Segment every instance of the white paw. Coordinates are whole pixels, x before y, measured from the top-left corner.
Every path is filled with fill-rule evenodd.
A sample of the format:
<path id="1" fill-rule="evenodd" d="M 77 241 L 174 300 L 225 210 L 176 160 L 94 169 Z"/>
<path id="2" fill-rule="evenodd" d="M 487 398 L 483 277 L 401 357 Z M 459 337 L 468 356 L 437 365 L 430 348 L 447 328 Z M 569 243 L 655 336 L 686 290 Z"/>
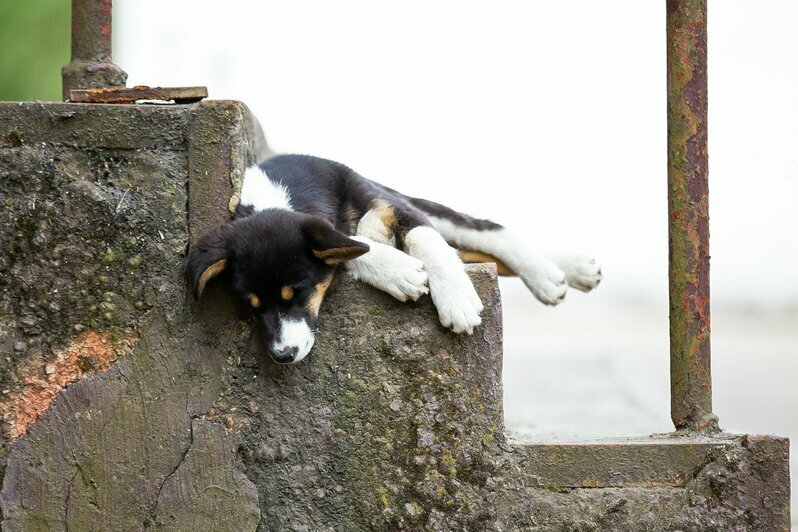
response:
<path id="1" fill-rule="evenodd" d="M 415 301 L 424 295 L 429 293 L 428 282 L 428 276 L 424 269 L 421 261 L 396 249 L 397 254 L 391 262 L 390 270 L 386 271 L 382 280 L 384 284 L 380 288 L 400 301 L 404 302 L 408 300 Z"/>
<path id="2" fill-rule="evenodd" d="M 588 292 L 598 286 L 602 278 L 601 266 L 596 260 L 588 257 L 580 256 L 570 256 L 557 259 L 557 263 L 560 267 L 565 272 L 568 285 L 583 292 Z"/>
<path id="3" fill-rule="evenodd" d="M 518 272 L 519 276 L 537 299 L 543 303 L 549 305 L 557 305 L 564 299 L 567 291 L 568 285 L 566 281 L 566 274 L 554 263 L 550 261 L 541 259 L 534 262 Z"/>
<path id="4" fill-rule="evenodd" d="M 400 301 L 415 300 L 428 293 L 428 277 L 421 261 L 393 247 L 372 241 L 363 237 L 352 237 L 359 240 L 367 242 L 371 248 L 369 252 L 347 263 L 347 269 L 354 278 L 377 288 L 389 294 Z"/>
<path id="5" fill-rule="evenodd" d="M 456 333 L 463 333 L 472 334 L 475 327 L 481 324 L 480 313 L 483 309 L 483 305 L 468 276 L 462 270 L 456 274 L 441 278 L 431 286 L 431 296 L 438 313 L 440 322 L 443 326 L 451 329 Z"/>

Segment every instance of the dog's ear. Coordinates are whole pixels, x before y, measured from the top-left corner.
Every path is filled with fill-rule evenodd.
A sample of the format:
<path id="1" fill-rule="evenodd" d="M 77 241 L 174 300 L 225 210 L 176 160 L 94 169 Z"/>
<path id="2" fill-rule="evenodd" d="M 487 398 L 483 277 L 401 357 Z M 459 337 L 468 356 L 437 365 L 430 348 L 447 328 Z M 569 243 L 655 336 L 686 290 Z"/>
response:
<path id="1" fill-rule="evenodd" d="M 336 264 L 359 257 L 369 251 L 368 245 L 348 237 L 343 233 L 335 229 L 329 222 L 318 216 L 310 216 L 303 225 L 303 233 L 309 242 L 314 255 L 329 265 Z"/>
<path id="2" fill-rule="evenodd" d="M 221 224 L 204 235 L 192 246 L 187 258 L 187 275 L 196 299 L 200 298 L 208 282 L 223 272 L 229 265 L 231 257 L 229 251 L 229 224 Z"/>

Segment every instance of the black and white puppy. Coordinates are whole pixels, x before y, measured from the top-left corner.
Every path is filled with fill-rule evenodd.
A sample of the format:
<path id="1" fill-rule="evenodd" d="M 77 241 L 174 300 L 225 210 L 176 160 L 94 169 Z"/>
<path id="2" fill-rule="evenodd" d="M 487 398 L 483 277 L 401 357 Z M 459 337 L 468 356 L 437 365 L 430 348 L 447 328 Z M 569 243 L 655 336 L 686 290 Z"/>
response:
<path id="1" fill-rule="evenodd" d="M 384 291 L 401 301 L 416 300 L 429 292 L 442 325 L 458 333 L 471 333 L 480 323 L 483 306 L 463 266 L 463 262 L 495 262 L 501 275 L 518 275 L 534 295 L 544 304 L 555 305 L 564 299 L 568 286 L 587 292 L 597 286 L 602 278 L 600 268 L 594 260 L 576 257 L 554 262 L 532 254 L 503 227 L 491 221 L 476 219 L 427 200 L 411 198 L 365 178 L 340 163 L 304 155 L 281 155 L 266 160 L 245 172 L 239 203 L 232 221 L 213 228 L 192 247 L 187 260 L 187 273 L 197 299 L 211 279 L 225 272 L 238 299 L 252 312 L 273 359 L 281 363 L 296 363 L 311 351 L 319 308 L 336 272 L 343 267 L 356 279 Z"/>

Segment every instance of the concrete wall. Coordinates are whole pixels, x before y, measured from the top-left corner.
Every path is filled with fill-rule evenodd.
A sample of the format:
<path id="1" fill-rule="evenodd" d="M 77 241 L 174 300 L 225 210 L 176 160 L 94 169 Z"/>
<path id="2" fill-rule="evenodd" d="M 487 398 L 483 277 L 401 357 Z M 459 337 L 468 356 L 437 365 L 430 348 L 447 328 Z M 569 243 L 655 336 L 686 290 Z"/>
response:
<path id="1" fill-rule="evenodd" d="M 483 326 L 471 337 L 455 336 L 440 327 L 429 299 L 403 305 L 384 294 L 344 279 L 325 303 L 316 348 L 303 364 L 282 368 L 261 355 L 246 318 L 237 315 L 222 286 L 212 286 L 200 306 L 187 302 L 182 263 L 187 243 L 226 216 L 244 166 L 267 153 L 260 131 L 245 106 L 235 102 L 207 102 L 182 106 L 107 106 L 60 104 L 0 104 L 0 417 L 0 505 L 2 530 L 372 530 L 376 529 L 561 530 L 775 530 L 789 527 L 787 441 L 777 438 L 685 435 L 587 445 L 530 445 L 505 439 L 501 412 L 501 306 L 493 267 L 475 266 L 468 269 L 486 306 Z"/>

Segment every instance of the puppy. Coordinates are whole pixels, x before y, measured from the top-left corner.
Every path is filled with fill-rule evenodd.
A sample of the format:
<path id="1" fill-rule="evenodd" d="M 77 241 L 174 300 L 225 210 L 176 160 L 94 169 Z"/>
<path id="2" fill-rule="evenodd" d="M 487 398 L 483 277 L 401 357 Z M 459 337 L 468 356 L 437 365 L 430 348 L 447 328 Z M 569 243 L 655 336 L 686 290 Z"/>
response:
<path id="1" fill-rule="evenodd" d="M 218 226 L 197 241 L 187 257 L 187 274 L 196 298 L 200 297 L 208 282 L 225 272 L 238 299 L 251 311 L 272 358 L 279 363 L 298 363 L 311 351 L 320 306 L 337 272 L 344 269 L 356 279 L 379 289 L 401 301 L 416 300 L 429 293 L 437 310 L 441 324 L 457 333 L 471 333 L 480 325 L 483 306 L 463 266 L 463 262 L 494 262 L 502 275 L 518 275 L 534 295 L 544 304 L 555 305 L 562 301 L 569 286 L 586 292 L 598 286 L 602 272 L 594 259 L 574 258 L 556 263 L 532 254 L 503 227 L 490 221 L 473 218 L 436 203 L 407 196 L 365 178 L 340 163 L 304 155 L 281 155 L 266 160 L 245 172 L 239 203 L 232 221 Z"/>

